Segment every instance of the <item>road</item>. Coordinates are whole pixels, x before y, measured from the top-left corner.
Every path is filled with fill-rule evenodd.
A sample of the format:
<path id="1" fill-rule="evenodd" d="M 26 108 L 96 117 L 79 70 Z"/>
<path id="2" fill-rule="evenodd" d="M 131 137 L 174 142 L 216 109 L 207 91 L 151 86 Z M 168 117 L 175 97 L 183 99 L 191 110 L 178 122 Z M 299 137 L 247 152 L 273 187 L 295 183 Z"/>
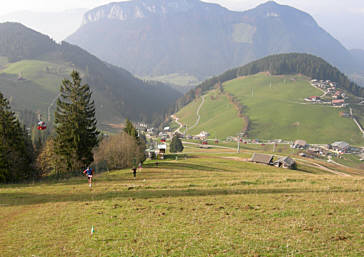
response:
<path id="1" fill-rule="evenodd" d="M 197 116 L 197 119 L 194 125 L 189 128 L 189 129 L 193 129 L 194 128 L 199 124 L 200 118 L 200 113 L 199 115 L 200 110 L 202 107 L 204 103 L 205 99 L 205 95 L 203 95 L 202 97 L 201 95 L 202 101 L 198 108 L 196 112 Z"/>
<path id="2" fill-rule="evenodd" d="M 176 117 L 176 115 L 171 115 L 171 118 L 179 125 L 179 129 L 178 127 L 173 133 L 175 134 L 176 133 L 182 134 L 181 131 L 180 131 L 183 126 L 183 125 L 180 121 L 179 123 L 179 119 L 180 118 Z"/>

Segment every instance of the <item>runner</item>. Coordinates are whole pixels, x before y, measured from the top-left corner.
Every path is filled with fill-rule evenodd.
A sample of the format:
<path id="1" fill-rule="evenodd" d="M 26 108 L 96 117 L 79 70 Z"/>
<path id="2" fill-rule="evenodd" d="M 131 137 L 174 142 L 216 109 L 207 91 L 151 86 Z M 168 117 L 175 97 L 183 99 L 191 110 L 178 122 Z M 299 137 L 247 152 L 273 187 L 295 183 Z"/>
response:
<path id="1" fill-rule="evenodd" d="M 93 171 L 92 169 L 88 167 L 87 169 L 83 171 L 83 175 L 84 173 L 88 178 L 89 185 L 90 189 L 92 187 L 92 183 Z"/>

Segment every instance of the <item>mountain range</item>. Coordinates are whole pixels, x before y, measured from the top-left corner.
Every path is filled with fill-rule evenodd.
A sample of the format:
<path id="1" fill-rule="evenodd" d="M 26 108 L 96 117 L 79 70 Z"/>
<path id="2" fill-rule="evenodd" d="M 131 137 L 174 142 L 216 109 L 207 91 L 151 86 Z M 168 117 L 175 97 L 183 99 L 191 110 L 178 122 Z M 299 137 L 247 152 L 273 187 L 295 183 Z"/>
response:
<path id="1" fill-rule="evenodd" d="M 192 75 L 201 80 L 229 69 L 272 54 L 292 52 L 309 53 L 322 57 L 331 64 L 350 74 L 361 70 L 357 61 L 347 49 L 328 33 L 320 27 L 310 15 L 289 6 L 281 5 L 271 1 L 250 10 L 242 12 L 231 11 L 217 4 L 205 3 L 198 0 L 133 0 L 128 2 L 112 3 L 90 10 L 84 15 L 82 26 L 73 34 L 66 39 L 70 43 L 78 45 L 102 59 L 115 65 L 125 68 L 135 74 L 142 76 L 156 76 L 172 74 L 181 74 Z"/>
<path id="2" fill-rule="evenodd" d="M 81 24 L 83 15 L 87 12 L 87 9 L 73 9 L 60 12 L 43 12 L 21 11 L 15 12 L 0 16 L 0 22 L 17 22 L 22 24 L 32 29 L 42 33 L 48 35 L 57 42 L 61 42 L 63 40 L 77 29 Z"/>
<path id="3" fill-rule="evenodd" d="M 161 83 L 144 81 L 136 78 L 130 73 L 123 69 L 104 62 L 80 48 L 65 42 L 58 44 L 46 36 L 17 23 L 0 23 L 0 91 L 9 98 L 13 107 L 18 110 L 32 110 L 44 114 L 54 107 L 54 102 L 59 92 L 59 87 L 62 80 L 68 78 L 72 70 L 77 70 L 81 73 L 84 83 L 88 83 L 93 91 L 93 95 L 97 112 L 97 119 L 103 124 L 122 122 L 124 118 L 141 121 L 156 122 L 166 108 L 182 95 L 177 91 Z"/>

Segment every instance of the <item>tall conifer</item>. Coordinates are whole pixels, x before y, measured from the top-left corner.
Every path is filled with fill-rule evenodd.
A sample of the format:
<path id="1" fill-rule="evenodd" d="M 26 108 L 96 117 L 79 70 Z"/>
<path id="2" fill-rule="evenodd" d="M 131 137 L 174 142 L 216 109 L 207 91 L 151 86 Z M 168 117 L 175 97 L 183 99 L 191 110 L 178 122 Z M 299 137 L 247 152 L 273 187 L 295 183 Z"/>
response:
<path id="1" fill-rule="evenodd" d="M 97 131 L 96 124 L 94 101 L 91 100 L 92 94 L 90 88 L 87 84 L 81 85 L 81 79 L 79 74 L 76 70 L 71 73 L 71 81 L 67 79 L 63 80 L 60 90 L 60 96 L 57 102 L 57 107 L 55 115 L 56 134 L 55 141 L 55 149 L 56 153 L 59 157 L 59 161 L 57 166 L 58 170 L 63 167 L 67 171 L 76 171 L 89 165 L 93 160 L 92 149 L 97 145 L 99 132 Z"/>
<path id="2" fill-rule="evenodd" d="M 13 182 L 29 178 L 33 175 L 31 166 L 32 160 L 32 149 L 30 146 L 28 135 L 26 133 L 25 129 L 22 128 L 14 113 L 11 109 L 8 100 L 0 93 L 0 182 Z"/>

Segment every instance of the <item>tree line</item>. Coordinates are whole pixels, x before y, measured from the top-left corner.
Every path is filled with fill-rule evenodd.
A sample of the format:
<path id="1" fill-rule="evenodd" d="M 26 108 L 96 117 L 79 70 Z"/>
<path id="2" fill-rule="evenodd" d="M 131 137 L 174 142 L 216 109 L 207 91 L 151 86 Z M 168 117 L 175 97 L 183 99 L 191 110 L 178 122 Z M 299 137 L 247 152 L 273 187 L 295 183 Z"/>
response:
<path id="1" fill-rule="evenodd" d="M 290 54 L 282 54 L 269 56 L 259 60 L 250 63 L 244 66 L 229 70 L 219 76 L 213 77 L 205 81 L 195 88 L 186 93 L 183 97 L 177 100 L 175 105 L 170 108 L 169 114 L 174 113 L 206 92 L 220 84 L 238 77 L 252 75 L 262 72 L 268 72 L 275 75 L 301 74 L 315 79 L 324 80 L 330 80 L 337 83 L 338 87 L 351 93 L 357 96 L 364 97 L 364 88 L 359 86 L 353 82 L 349 80 L 347 76 L 321 58 L 308 54 L 292 53 Z"/>
<path id="2" fill-rule="evenodd" d="M 32 143 L 30 134 L 20 122 L 15 114 L 11 109 L 8 101 L 0 91 L 0 183 L 9 183 L 39 178 L 46 175 L 52 175 L 59 177 L 75 175 L 90 165 L 104 166 L 108 169 L 117 168 L 124 168 L 134 163 L 144 161 L 145 140 L 139 136 L 132 123 L 128 120 L 125 130 L 119 135 L 104 137 L 97 128 L 97 121 L 95 117 L 95 105 L 92 99 L 92 92 L 88 84 L 82 84 L 80 74 L 74 70 L 71 74 L 71 80 L 63 79 L 60 89 L 60 96 L 57 101 L 54 126 L 49 136 L 38 144 Z M 25 112 L 22 119 L 34 122 L 34 118 L 30 113 Z"/>

